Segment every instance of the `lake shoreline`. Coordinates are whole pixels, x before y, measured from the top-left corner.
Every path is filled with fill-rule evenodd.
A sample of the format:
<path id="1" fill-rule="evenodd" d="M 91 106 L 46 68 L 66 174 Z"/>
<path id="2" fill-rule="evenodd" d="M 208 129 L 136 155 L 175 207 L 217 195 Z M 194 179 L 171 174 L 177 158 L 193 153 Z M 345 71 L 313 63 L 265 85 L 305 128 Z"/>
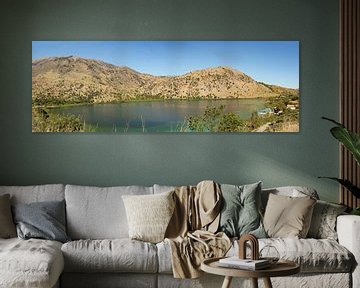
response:
<path id="1" fill-rule="evenodd" d="M 33 131 L 39 132 L 88 132 L 111 133 L 126 133 L 199 132 L 299 132 L 299 111 L 286 108 L 287 101 L 295 101 L 291 99 L 266 99 L 260 98 L 222 99 L 209 99 L 205 100 L 193 99 L 166 99 L 147 101 L 129 101 L 117 103 L 79 103 L 62 105 L 42 106 L 33 106 Z M 259 111 L 266 107 L 278 107 L 282 109 L 280 114 L 259 115 Z"/>
<path id="2" fill-rule="evenodd" d="M 232 99 L 234 98 L 214 99 L 190 99 L 192 98 L 186 99 L 165 99 L 161 98 L 157 99 L 138 99 L 127 101 L 112 102 L 106 103 L 90 103 L 86 102 L 82 103 L 71 103 L 67 104 L 49 105 L 32 105 L 32 108 L 49 109 L 65 108 L 69 107 L 84 106 L 98 105 L 121 104 L 130 103 L 163 102 L 184 102 L 189 101 L 193 102 L 206 101 L 211 101 L 218 102 L 222 101 L 251 100 L 264 100 L 265 102 L 270 101 L 268 100 L 272 98 L 262 97 L 254 97 L 250 98 L 240 98 Z"/>
<path id="3" fill-rule="evenodd" d="M 121 102 L 123 103 L 73 105 L 46 107 L 35 109 L 36 110 L 44 110 L 45 113 L 53 116 L 57 114 L 61 117 L 74 115 L 92 127 L 96 127 L 96 130 L 119 131 L 123 130 L 127 132 L 141 132 L 146 127 L 147 132 L 176 132 L 183 129 L 183 127 L 190 118 L 201 117 L 207 109 L 221 109 L 221 114 L 231 113 L 244 120 L 250 119 L 254 113 L 260 109 L 264 108 L 266 104 L 266 100 L 262 98 L 245 99 L 209 100 L 185 100 L 180 101 L 176 100 L 145 101 L 139 102 L 140 101 Z"/>

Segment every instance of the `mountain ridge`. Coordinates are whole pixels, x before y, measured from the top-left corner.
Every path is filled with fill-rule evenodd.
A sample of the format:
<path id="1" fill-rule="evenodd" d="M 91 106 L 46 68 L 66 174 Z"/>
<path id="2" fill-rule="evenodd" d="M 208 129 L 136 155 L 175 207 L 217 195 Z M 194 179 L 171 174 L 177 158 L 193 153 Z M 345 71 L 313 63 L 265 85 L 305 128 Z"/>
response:
<path id="1" fill-rule="evenodd" d="M 84 58 L 76 56 L 64 56 L 60 57 L 46 57 L 32 60 L 32 96 L 34 105 L 89 103 L 112 103 L 124 101 L 155 99 L 229 99 L 252 98 L 269 98 L 284 95 L 298 95 L 298 90 L 259 82 L 242 72 L 231 67 L 224 66 L 212 67 L 196 70 L 177 76 L 157 76 L 139 72 L 127 66 L 117 66 L 100 60 Z"/>

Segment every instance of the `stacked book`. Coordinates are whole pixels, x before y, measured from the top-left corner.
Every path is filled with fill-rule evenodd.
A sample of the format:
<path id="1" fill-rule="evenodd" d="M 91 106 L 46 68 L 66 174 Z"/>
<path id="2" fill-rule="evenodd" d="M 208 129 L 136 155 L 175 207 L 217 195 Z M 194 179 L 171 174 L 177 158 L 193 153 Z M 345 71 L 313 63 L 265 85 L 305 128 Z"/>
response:
<path id="1" fill-rule="evenodd" d="M 267 268 L 271 266 L 271 262 L 269 260 L 265 259 L 256 260 L 246 259 L 241 259 L 237 256 L 232 257 L 219 259 L 219 266 L 231 268 L 243 269 L 250 270 L 258 270 Z"/>

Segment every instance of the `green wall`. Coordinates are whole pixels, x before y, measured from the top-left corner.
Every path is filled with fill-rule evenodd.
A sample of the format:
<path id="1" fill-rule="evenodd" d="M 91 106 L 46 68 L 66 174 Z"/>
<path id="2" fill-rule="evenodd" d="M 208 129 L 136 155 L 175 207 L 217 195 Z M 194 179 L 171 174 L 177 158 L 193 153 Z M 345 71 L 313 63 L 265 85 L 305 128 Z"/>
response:
<path id="1" fill-rule="evenodd" d="M 259 0 L 255 1 L 237 0 L 220 1 L 198 0 L 141 0 L 86 0 L 70 1 L 40 0 L 34 1 L 2 0 L 0 6 L 0 138 L 0 185 L 23 185 L 45 183 L 67 183 L 105 186 L 139 184 L 150 185 L 154 183 L 177 185 L 195 183 L 204 179 L 214 179 L 218 182 L 240 184 L 262 179 L 265 187 L 280 185 L 308 185 L 316 188 L 324 200 L 338 201 L 338 186 L 330 181 L 316 179 L 318 175 L 338 175 L 338 145 L 327 130 L 332 126 L 320 119 L 322 115 L 338 119 L 338 60 L 338 0 Z M 170 134 L 137 134 L 123 135 L 101 134 L 32 134 L 31 129 L 31 40 L 133 40 L 300 40 L 300 54 L 301 132 L 292 134 L 200 134 L 192 135 Z"/>

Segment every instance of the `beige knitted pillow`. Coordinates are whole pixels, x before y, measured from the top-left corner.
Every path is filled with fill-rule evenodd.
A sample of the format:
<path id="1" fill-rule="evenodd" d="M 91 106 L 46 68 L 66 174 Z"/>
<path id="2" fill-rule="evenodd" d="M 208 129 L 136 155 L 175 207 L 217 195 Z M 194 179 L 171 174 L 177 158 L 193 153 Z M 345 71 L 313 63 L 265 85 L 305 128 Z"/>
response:
<path id="1" fill-rule="evenodd" d="M 290 238 L 297 237 L 302 238 L 306 238 L 309 228 L 314 207 L 316 200 L 308 196 L 304 197 L 295 197 L 281 196 L 273 194 L 269 194 L 269 199 L 266 208 L 263 222 L 265 230 L 269 237 Z"/>
<path id="2" fill-rule="evenodd" d="M 173 213 L 175 205 L 175 202 L 173 196 L 174 191 L 152 195 L 126 195 L 122 196 L 126 212 L 129 229 L 129 238 L 154 243 L 161 242 L 164 238 L 165 233 Z"/>

